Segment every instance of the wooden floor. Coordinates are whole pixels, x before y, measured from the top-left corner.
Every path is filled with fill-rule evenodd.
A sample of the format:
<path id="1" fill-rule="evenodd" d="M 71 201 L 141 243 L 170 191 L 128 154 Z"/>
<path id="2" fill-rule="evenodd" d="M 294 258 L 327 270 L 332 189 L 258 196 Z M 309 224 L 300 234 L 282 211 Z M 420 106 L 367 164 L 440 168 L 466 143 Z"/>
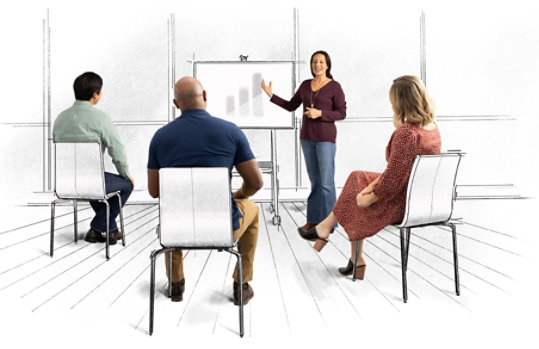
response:
<path id="1" fill-rule="evenodd" d="M 269 204 L 260 204 L 260 231 L 252 285 L 256 295 L 245 308 L 245 338 L 238 337 L 238 308 L 232 304 L 232 274 L 235 258 L 228 253 L 212 251 L 189 251 L 185 253 L 186 289 L 183 302 L 173 304 L 164 293 L 166 282 L 164 264 L 160 258 L 157 269 L 154 336 L 148 336 L 149 276 L 150 251 L 160 248 L 155 232 L 158 214 L 156 205 L 132 204 L 125 207 L 127 247 L 111 246 L 111 260 L 105 261 L 104 244 L 73 243 L 73 215 L 67 206 L 57 209 L 55 250 L 54 259 L 48 256 L 50 218 L 48 206 L 14 207 L 0 229 L 0 297 L 2 338 L 23 347 L 49 342 L 56 347 L 89 347 L 119 345 L 133 347 L 172 343 L 181 344 L 224 343 L 228 345 L 273 346 L 282 343 L 308 343 L 314 347 L 337 343 L 345 345 L 396 345 L 402 341 L 406 347 L 437 347 L 478 344 L 494 347 L 530 347 L 531 340 L 538 343 L 530 316 L 536 318 L 538 309 L 538 232 L 531 219 L 537 214 L 535 200 L 457 201 L 455 215 L 463 218 L 463 224 L 458 226 L 458 240 L 461 286 L 461 297 L 454 294 L 451 236 L 447 229 L 435 228 L 418 229 L 412 232 L 408 275 L 409 299 L 407 305 L 402 302 L 399 236 L 397 229 L 389 228 L 366 240 L 364 250 L 368 266 L 365 280 L 355 282 L 337 272 L 338 267 L 346 265 L 349 255 L 350 245 L 343 230 L 338 227 L 323 251 L 318 253 L 295 230 L 305 222 L 305 202 L 281 203 L 282 227 L 272 225 Z M 89 206 L 81 206 L 79 213 L 79 233 L 82 240 L 92 214 Z"/>

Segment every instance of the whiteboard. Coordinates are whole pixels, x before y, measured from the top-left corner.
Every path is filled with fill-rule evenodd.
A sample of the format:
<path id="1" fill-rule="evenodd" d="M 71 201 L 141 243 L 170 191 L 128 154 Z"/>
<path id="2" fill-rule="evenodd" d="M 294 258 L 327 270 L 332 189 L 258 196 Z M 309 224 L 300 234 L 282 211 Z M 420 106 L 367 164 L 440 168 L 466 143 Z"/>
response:
<path id="1" fill-rule="evenodd" d="M 207 111 L 212 115 L 232 122 L 242 128 L 260 128 L 265 129 L 294 128 L 293 113 L 285 110 L 270 102 L 269 98 L 260 86 L 262 77 L 268 84 L 271 80 L 273 91 L 287 99 L 291 98 L 294 92 L 293 87 L 293 61 L 254 61 L 250 62 L 228 61 L 198 61 L 193 63 L 193 76 L 201 82 L 207 94 Z"/>

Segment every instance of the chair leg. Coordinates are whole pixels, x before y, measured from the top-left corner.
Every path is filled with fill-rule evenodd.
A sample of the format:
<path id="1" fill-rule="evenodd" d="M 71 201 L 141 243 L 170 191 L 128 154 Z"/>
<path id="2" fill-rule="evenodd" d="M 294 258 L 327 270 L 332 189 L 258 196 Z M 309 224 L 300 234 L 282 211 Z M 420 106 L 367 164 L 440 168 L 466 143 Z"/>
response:
<path id="1" fill-rule="evenodd" d="M 77 201 L 75 200 L 73 200 L 74 216 L 74 242 L 77 243 L 78 241 L 78 210 Z"/>
<path id="2" fill-rule="evenodd" d="M 406 230 L 406 228 L 401 228 L 400 231 L 400 236 L 401 258 L 402 279 L 402 283 L 403 299 L 404 303 L 407 303 L 407 286 L 406 271 L 407 269 L 405 265 L 406 263 L 406 253 L 405 249 L 406 247 L 404 239 L 404 235 Z"/>
<path id="3" fill-rule="evenodd" d="M 406 240 L 405 257 L 405 267 L 407 271 L 408 258 L 409 256 L 409 249 L 411 232 L 411 228 L 406 228 Z"/>
<path id="4" fill-rule="evenodd" d="M 230 253 L 235 255 L 237 258 L 238 264 L 238 268 L 239 286 L 239 297 L 240 301 L 239 310 L 239 317 L 240 333 L 240 337 L 243 337 L 244 333 L 244 325 L 243 298 L 243 286 L 242 288 L 243 274 L 242 265 L 241 254 L 239 247 L 239 241 L 238 244 L 238 251 L 236 251 L 232 248 L 229 248 L 225 250 Z"/>
<path id="5" fill-rule="evenodd" d="M 153 250 L 150 257 L 151 259 L 151 263 L 150 290 L 150 299 L 149 330 L 149 334 L 152 335 L 153 333 L 154 308 L 154 304 L 155 282 L 155 264 L 156 252 L 157 251 Z"/>
<path id="6" fill-rule="evenodd" d="M 239 289 L 240 289 L 239 295 L 240 301 L 239 317 L 240 325 L 240 337 L 243 337 L 244 333 L 243 304 L 243 274 L 242 266 L 241 253 L 237 255 L 238 261 L 238 266 L 240 285 Z"/>
<path id="7" fill-rule="evenodd" d="M 451 228 L 452 232 L 453 248 L 454 270 L 455 278 L 455 287 L 456 295 L 459 296 L 460 294 L 460 285 L 458 269 L 458 255 L 457 251 L 456 230 L 456 226 L 453 224 L 449 224 Z"/>
<path id="8" fill-rule="evenodd" d="M 359 250 L 359 241 L 356 241 L 356 250 L 353 267 L 353 280 L 355 283 L 356 279 L 356 275 L 357 265 Z"/>
<path id="9" fill-rule="evenodd" d="M 106 259 L 108 260 L 110 259 L 109 254 L 109 225 L 110 213 L 110 209 L 109 204 L 107 200 L 103 200 L 103 201 L 106 206 Z"/>
<path id="10" fill-rule="evenodd" d="M 116 195 L 118 198 L 120 211 L 119 216 L 120 214 L 120 221 L 122 236 L 122 243 L 124 247 L 126 246 L 125 237 L 126 233 L 124 229 L 124 224 L 123 211 L 120 193 L 118 191 Z"/>
<path id="11" fill-rule="evenodd" d="M 56 201 L 53 201 L 51 204 L 51 219 L 50 238 L 50 257 L 53 257 L 54 243 L 55 220 L 55 211 Z"/>
<path id="12" fill-rule="evenodd" d="M 172 250 L 170 250 L 169 252 L 168 250 L 169 265 L 168 284 L 168 297 L 171 298 L 172 291 L 172 287 L 173 261 Z"/>
<path id="13" fill-rule="evenodd" d="M 168 250 L 164 248 L 158 250 L 153 250 L 150 255 L 151 262 L 150 275 L 150 298 L 149 331 L 149 335 L 153 334 L 154 311 L 155 286 L 155 262 L 158 255 Z"/>

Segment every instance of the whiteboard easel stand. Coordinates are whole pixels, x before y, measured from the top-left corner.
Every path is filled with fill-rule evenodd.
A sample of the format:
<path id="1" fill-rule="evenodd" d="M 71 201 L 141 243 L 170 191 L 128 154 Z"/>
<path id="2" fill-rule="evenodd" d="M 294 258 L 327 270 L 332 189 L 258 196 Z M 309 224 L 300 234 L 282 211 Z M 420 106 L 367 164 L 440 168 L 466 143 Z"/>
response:
<path id="1" fill-rule="evenodd" d="M 271 169 L 272 167 L 271 176 L 272 183 L 271 188 L 271 195 L 272 193 L 270 208 L 270 212 L 273 213 L 272 221 L 273 225 L 277 225 L 280 227 L 281 222 L 281 218 L 279 214 L 279 209 L 278 205 L 279 203 L 278 199 L 279 191 L 279 183 L 277 173 L 278 173 L 277 156 L 277 151 L 276 142 L 277 144 L 276 135 L 276 129 L 271 129 L 270 133 L 271 143 Z"/>

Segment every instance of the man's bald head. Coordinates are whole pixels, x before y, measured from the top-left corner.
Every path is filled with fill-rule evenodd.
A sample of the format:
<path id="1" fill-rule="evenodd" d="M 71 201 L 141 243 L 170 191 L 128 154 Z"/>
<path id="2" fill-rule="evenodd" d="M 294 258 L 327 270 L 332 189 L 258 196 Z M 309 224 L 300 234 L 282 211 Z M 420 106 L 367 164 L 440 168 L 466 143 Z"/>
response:
<path id="1" fill-rule="evenodd" d="M 177 81 L 174 88 L 174 104 L 182 111 L 189 109 L 206 109 L 206 93 L 203 88 L 201 83 L 197 80 L 191 77 L 187 76 Z"/>

